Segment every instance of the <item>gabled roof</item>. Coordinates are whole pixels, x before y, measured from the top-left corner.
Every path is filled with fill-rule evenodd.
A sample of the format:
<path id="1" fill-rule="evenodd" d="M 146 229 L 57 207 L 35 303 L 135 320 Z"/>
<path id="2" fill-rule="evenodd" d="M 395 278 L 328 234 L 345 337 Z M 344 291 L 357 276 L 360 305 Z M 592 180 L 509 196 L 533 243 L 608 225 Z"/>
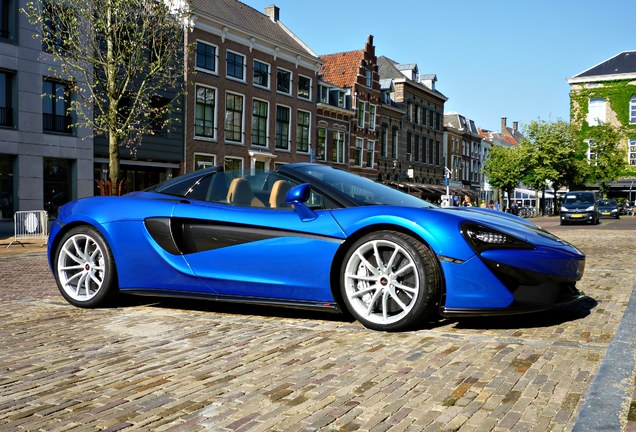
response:
<path id="1" fill-rule="evenodd" d="M 406 80 L 412 83 L 420 86 L 428 92 L 433 94 L 438 97 L 444 99 L 445 102 L 448 98 L 440 92 L 430 88 L 420 82 L 414 81 L 408 78 L 402 73 L 400 68 L 407 70 L 412 70 L 413 67 L 417 68 L 417 64 L 412 64 L 406 65 L 409 68 L 404 68 L 405 65 L 398 63 L 385 56 L 379 56 L 377 61 L 378 65 L 378 72 L 381 80 L 387 79 L 396 80 Z M 425 77 L 436 77 L 436 74 L 428 74 L 424 75 L 420 75 L 420 78 Z"/>
<path id="2" fill-rule="evenodd" d="M 593 67 L 582 72 L 567 81 L 571 83 L 599 80 L 618 79 L 631 78 L 636 77 L 636 51 L 624 51 L 604 61 Z"/>
<path id="3" fill-rule="evenodd" d="M 314 57 L 318 57 L 315 53 L 279 21 L 274 21 L 267 15 L 237 0 L 192 0 L 191 4 L 196 14 L 208 17 L 233 27 L 262 37 L 272 42 L 280 44 L 295 51 L 301 52 Z"/>
<path id="4" fill-rule="evenodd" d="M 332 54 L 322 55 L 319 57 L 324 63 L 321 70 L 321 74 L 325 81 L 340 87 L 352 87 L 356 82 L 361 62 L 364 57 L 364 50 L 357 50 L 355 51 L 344 52 Z"/>
<path id="5" fill-rule="evenodd" d="M 399 70 L 401 71 L 406 70 L 415 70 L 416 72 L 418 71 L 418 67 L 417 64 L 413 63 L 409 63 L 411 64 L 396 64 L 395 67 Z"/>

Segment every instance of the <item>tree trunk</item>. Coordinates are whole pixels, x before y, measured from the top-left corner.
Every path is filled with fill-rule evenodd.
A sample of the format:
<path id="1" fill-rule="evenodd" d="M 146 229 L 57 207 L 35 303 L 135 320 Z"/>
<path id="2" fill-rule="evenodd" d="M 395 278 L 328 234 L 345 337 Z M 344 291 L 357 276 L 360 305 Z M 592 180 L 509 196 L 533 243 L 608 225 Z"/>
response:
<path id="1" fill-rule="evenodd" d="M 108 122 L 109 174 L 110 183 L 112 187 L 116 186 L 120 177 L 119 172 L 120 161 L 119 152 L 118 132 L 117 128 L 118 122 L 118 106 L 119 98 L 116 91 L 116 69 L 114 63 L 114 35 L 109 31 L 107 31 L 106 40 L 106 48 L 107 64 L 105 70 L 107 77 L 108 94 L 110 101 L 108 109 Z M 111 24 L 113 19 L 112 12 L 112 4 L 108 0 L 107 15 L 108 29 L 112 28 Z M 110 194 L 117 195 L 116 191 L 113 189 Z"/>

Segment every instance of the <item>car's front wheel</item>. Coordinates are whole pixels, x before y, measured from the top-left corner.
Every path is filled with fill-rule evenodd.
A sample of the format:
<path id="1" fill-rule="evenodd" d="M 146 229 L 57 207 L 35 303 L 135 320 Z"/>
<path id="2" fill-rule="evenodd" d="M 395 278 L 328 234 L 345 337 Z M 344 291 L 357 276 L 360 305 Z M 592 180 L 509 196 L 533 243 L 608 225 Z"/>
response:
<path id="1" fill-rule="evenodd" d="M 421 242 L 406 234 L 389 231 L 381 231 L 364 236 L 354 243 L 345 256 L 341 270 L 341 293 L 348 310 L 364 325 L 368 328 L 385 331 L 398 331 L 413 327 L 430 317 L 435 307 L 435 299 L 441 280 L 439 265 L 432 251 Z"/>
<path id="2" fill-rule="evenodd" d="M 102 305 L 117 292 L 115 267 L 111 252 L 103 237 L 92 227 L 80 226 L 72 229 L 64 235 L 57 248 L 53 260 L 55 278 L 61 293 L 68 302 L 79 307 L 96 307 Z"/>

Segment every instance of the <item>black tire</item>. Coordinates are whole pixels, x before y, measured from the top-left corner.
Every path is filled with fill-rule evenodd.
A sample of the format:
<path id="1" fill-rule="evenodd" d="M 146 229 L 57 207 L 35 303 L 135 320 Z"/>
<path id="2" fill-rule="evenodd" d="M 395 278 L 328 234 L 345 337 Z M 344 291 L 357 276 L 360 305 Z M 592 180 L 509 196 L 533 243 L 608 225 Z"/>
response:
<path id="1" fill-rule="evenodd" d="M 63 237 L 56 248 L 52 261 L 55 279 L 61 294 L 72 305 L 85 308 L 92 308 L 105 305 L 109 301 L 113 299 L 118 292 L 116 270 L 111 251 L 103 237 L 94 228 L 87 226 L 78 226 L 68 231 Z"/>
<path id="2" fill-rule="evenodd" d="M 365 326 L 371 329 L 385 331 L 400 331 L 412 328 L 431 318 L 437 305 L 435 300 L 441 288 L 441 272 L 438 261 L 433 253 L 425 244 L 406 234 L 390 231 L 379 231 L 362 237 L 351 246 L 345 255 L 341 265 L 340 278 L 340 287 L 343 300 L 350 313 Z"/>

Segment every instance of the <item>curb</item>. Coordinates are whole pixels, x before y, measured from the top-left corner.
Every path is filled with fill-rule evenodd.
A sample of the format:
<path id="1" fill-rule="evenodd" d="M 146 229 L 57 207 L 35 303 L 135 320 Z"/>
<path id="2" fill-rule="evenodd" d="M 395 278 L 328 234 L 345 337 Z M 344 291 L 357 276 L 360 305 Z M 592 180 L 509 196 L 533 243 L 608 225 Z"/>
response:
<path id="1" fill-rule="evenodd" d="M 612 431 L 618 431 L 623 429 L 626 416 L 624 411 L 629 409 L 634 390 L 634 377 L 635 373 L 634 356 L 636 349 L 636 291 L 636 285 L 634 285 L 629 301 L 616 334 L 609 346 L 605 356 L 601 363 L 597 374 L 588 391 L 573 428 L 573 432 L 590 432 L 603 430 Z"/>

